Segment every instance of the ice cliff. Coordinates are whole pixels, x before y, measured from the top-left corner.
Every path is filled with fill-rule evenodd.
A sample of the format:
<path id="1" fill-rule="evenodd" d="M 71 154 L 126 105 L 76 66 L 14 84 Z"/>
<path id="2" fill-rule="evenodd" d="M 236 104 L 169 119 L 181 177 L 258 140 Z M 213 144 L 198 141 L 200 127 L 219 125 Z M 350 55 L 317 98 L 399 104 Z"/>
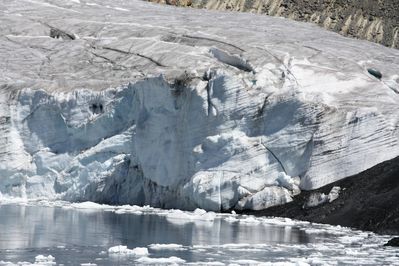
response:
<path id="1" fill-rule="evenodd" d="M 140 1 L 22 0 L 18 1 L 0 1 L 0 133 L 0 197 L 14 197 L 62 199 L 74 201 L 92 201 L 116 204 L 148 204 L 159 207 L 192 209 L 199 207 L 210 210 L 243 209 L 260 209 L 289 202 L 301 189 L 310 190 L 352 175 L 399 155 L 399 51 L 363 41 L 348 39 L 312 25 L 264 16 L 181 9 L 156 5 Z M 368 73 L 367 68 L 375 68 L 383 74 L 381 81 Z"/>

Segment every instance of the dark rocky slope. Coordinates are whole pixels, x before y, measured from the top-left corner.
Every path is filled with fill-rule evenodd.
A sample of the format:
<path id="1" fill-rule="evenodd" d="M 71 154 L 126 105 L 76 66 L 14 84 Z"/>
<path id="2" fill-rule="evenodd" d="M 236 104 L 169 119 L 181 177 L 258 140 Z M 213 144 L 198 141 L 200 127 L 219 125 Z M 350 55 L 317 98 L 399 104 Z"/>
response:
<path id="1" fill-rule="evenodd" d="M 334 183 L 314 191 L 304 191 L 296 197 L 294 201 L 283 206 L 272 207 L 263 211 L 249 213 L 259 216 L 280 216 L 320 223 L 325 223 L 352 227 L 364 230 L 374 231 L 378 233 L 399 234 L 399 157 L 394 159 L 380 164 L 359 174 Z M 340 186 L 342 189 L 339 198 L 332 202 L 312 208 L 306 210 L 302 207 L 308 199 L 311 194 L 319 192 L 328 194 L 333 186 Z"/>
<path id="2" fill-rule="evenodd" d="M 382 44 L 394 48 L 399 48 L 399 1 L 395 0 L 146 0 L 148 1 L 180 6 L 186 6 L 222 10 L 244 11 L 277 16 L 281 16 L 301 21 L 313 22 L 343 35 L 364 39 Z"/>

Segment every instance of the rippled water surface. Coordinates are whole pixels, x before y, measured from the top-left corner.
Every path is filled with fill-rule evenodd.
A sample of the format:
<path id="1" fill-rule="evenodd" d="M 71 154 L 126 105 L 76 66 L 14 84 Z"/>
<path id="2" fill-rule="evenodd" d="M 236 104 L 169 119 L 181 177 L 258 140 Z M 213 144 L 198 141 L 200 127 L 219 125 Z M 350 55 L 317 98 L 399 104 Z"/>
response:
<path id="1" fill-rule="evenodd" d="M 225 264 L 254 265 L 261 263 L 273 263 L 313 265 L 339 264 L 366 265 L 399 265 L 399 250 L 382 246 L 390 237 L 338 227 L 328 226 L 277 218 L 257 218 L 250 216 L 245 216 L 209 213 L 199 210 L 195 212 L 187 212 L 130 206 L 111 207 L 92 203 L 71 204 L 67 203 L 36 202 L 32 203 L 0 205 L 0 265 L 22 262 L 50 265 L 60 264 L 75 265 L 86 263 L 101 265 L 168 264 L 208 264 L 221 265 Z M 126 251 L 120 248 L 113 252 L 108 249 L 119 245 L 127 246 Z M 148 249 L 148 254 L 133 249 L 138 248 Z"/>

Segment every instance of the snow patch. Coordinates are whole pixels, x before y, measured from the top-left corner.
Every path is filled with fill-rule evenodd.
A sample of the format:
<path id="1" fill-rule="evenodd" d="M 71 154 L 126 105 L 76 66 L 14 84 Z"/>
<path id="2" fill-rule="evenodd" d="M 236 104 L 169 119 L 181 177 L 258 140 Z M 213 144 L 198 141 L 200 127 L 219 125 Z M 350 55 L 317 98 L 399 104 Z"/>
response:
<path id="1" fill-rule="evenodd" d="M 331 190 L 329 194 L 328 195 L 328 202 L 331 202 L 335 200 L 339 197 L 339 194 L 341 190 L 342 189 L 338 186 L 334 186 Z"/>
<path id="2" fill-rule="evenodd" d="M 318 206 L 323 204 L 329 202 L 329 203 L 337 199 L 341 190 L 341 188 L 337 186 L 334 186 L 328 195 L 326 195 L 323 193 L 315 192 L 310 195 L 308 200 L 307 201 L 304 205 L 303 208 L 310 208 Z"/>

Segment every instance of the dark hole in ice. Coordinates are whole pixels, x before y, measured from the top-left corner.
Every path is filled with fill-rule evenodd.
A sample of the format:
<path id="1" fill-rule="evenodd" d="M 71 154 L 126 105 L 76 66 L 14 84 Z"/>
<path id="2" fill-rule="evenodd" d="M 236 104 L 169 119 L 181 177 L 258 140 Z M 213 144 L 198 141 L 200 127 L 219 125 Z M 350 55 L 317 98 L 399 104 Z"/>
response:
<path id="1" fill-rule="evenodd" d="M 76 39 L 75 35 L 71 34 L 68 33 L 63 31 L 56 28 L 51 28 L 50 31 L 50 37 L 56 39 L 70 40 L 74 40 Z"/>
<path id="2" fill-rule="evenodd" d="M 90 109 L 92 113 L 97 114 L 103 113 L 103 104 L 101 103 L 93 103 L 90 105 Z"/>
<path id="3" fill-rule="evenodd" d="M 188 72 L 183 72 L 185 73 L 178 77 L 177 77 L 172 84 L 170 84 L 171 89 L 172 93 L 174 96 L 178 96 L 181 95 L 181 94 L 188 85 L 191 79 L 193 79 L 186 73 Z"/>
<path id="4" fill-rule="evenodd" d="M 382 74 L 381 72 L 377 70 L 372 68 L 368 68 L 367 70 L 369 74 L 370 74 L 378 79 L 381 79 L 382 78 Z"/>

